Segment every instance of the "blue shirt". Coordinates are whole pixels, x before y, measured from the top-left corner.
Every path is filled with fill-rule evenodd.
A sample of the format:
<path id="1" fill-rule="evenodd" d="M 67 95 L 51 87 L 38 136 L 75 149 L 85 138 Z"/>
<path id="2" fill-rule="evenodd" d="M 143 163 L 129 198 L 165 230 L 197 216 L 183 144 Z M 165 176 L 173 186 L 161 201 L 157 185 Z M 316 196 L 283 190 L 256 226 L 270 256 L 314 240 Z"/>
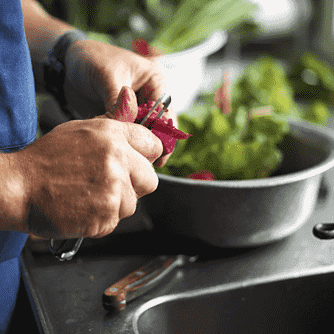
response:
<path id="1" fill-rule="evenodd" d="M 31 60 L 24 30 L 22 10 L 20 0 L 0 0 L 0 150 L 3 152 L 10 152 L 21 149 L 35 140 L 37 129 L 37 116 L 34 81 Z M 28 236 L 29 235 L 17 232 L 0 232 L 0 333 L 5 333 L 7 327 L 14 307 L 20 280 L 20 274 L 19 257 Z"/>

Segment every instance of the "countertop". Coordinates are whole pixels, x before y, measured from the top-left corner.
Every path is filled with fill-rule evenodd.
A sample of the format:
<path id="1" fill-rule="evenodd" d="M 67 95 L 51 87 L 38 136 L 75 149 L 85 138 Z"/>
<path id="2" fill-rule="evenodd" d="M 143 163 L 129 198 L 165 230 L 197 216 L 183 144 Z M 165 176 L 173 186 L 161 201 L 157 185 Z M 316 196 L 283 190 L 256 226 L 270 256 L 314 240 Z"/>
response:
<path id="1" fill-rule="evenodd" d="M 159 233 L 150 229 L 150 224 L 144 216 L 137 216 L 137 228 L 127 229 L 98 240 L 86 239 L 77 255 L 69 262 L 60 262 L 49 253 L 45 245 L 35 242 L 28 242 L 22 254 L 23 273 L 26 287 L 43 332 L 48 334 L 61 333 L 94 333 L 98 334 L 109 333 L 127 334 L 134 333 L 133 319 L 138 309 L 156 297 L 168 295 L 183 294 L 200 289 L 230 289 L 277 279 L 321 273 L 334 272 L 334 241 L 326 241 L 315 238 L 312 233 L 313 226 L 320 222 L 334 222 L 334 168 L 324 174 L 328 190 L 319 192 L 318 204 L 309 220 L 294 234 L 278 242 L 257 248 L 233 249 L 214 247 L 201 242 Z M 157 287 L 150 292 L 128 304 L 124 311 L 107 313 L 102 306 L 102 295 L 105 289 L 124 276 L 137 269 L 151 259 L 162 254 L 174 254 L 199 255 L 198 261 L 178 269 L 171 274 Z M 210 75 L 204 85 L 207 89 L 215 77 Z"/>
<path id="2" fill-rule="evenodd" d="M 209 246 L 193 240 L 189 240 L 158 234 L 153 231 L 141 231 L 110 236 L 91 243 L 81 249 L 70 262 L 60 262 L 48 253 L 33 251 L 31 247 L 25 247 L 22 260 L 26 285 L 32 298 L 32 302 L 38 311 L 38 320 L 41 324 L 44 333 L 133 333 L 132 319 L 137 309 L 150 300 L 163 295 L 185 293 L 198 289 L 232 288 L 283 278 L 326 272 L 334 272 L 334 241 L 326 241 L 315 238 L 312 233 L 313 226 L 318 222 L 334 222 L 334 192 L 334 168 L 325 174 L 329 187 L 328 192 L 320 196 L 314 213 L 304 226 L 293 235 L 276 243 L 251 249 L 225 249 Z M 121 313 L 107 313 L 102 306 L 102 295 L 105 289 L 113 283 L 139 267 L 155 256 L 163 254 L 199 254 L 198 261 L 178 269 L 152 291 L 132 302 Z"/>

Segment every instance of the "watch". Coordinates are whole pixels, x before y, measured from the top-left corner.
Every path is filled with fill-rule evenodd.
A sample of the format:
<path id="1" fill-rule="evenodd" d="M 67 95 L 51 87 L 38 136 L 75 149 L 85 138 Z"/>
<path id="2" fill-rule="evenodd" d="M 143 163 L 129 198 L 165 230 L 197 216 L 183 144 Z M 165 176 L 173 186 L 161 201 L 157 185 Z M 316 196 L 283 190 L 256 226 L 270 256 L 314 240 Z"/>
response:
<path id="1" fill-rule="evenodd" d="M 88 38 L 85 33 L 79 30 L 70 30 L 61 36 L 56 43 L 47 57 L 44 63 L 43 68 L 44 72 L 43 77 L 44 77 L 45 87 L 46 91 L 53 95 L 58 102 L 61 108 L 66 115 L 68 117 L 72 120 L 80 118 L 73 110 L 69 109 L 68 104 L 66 100 L 64 89 L 65 76 L 66 72 L 65 63 L 65 59 L 66 53 L 70 46 L 77 41 L 82 40 L 87 40 Z"/>

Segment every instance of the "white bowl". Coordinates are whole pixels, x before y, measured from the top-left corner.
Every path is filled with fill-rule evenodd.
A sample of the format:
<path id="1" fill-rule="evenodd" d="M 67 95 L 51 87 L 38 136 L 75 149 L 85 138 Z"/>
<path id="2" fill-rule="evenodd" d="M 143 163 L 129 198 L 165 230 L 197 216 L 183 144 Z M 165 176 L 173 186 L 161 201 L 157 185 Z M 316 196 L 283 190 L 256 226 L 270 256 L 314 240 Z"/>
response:
<path id="1" fill-rule="evenodd" d="M 224 31 L 216 31 L 205 41 L 193 47 L 180 52 L 165 55 L 158 59 L 158 63 L 160 66 L 162 71 L 165 75 L 168 87 L 168 91 L 172 98 L 172 104 L 174 112 L 179 113 L 186 110 L 191 106 L 199 91 L 203 82 L 206 69 L 207 57 L 221 49 L 227 43 L 227 33 Z"/>

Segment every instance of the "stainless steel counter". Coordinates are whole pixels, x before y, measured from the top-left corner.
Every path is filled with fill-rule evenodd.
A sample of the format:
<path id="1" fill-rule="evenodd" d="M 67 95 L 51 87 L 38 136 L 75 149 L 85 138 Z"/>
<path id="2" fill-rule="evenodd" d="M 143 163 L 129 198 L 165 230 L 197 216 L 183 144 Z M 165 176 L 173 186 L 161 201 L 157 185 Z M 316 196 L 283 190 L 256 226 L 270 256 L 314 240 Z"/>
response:
<path id="1" fill-rule="evenodd" d="M 24 248 L 23 259 L 24 276 L 27 288 L 32 298 L 32 302 L 38 311 L 38 318 L 45 333 L 133 333 L 133 319 L 138 309 L 154 298 L 161 296 L 180 294 L 188 294 L 192 291 L 220 291 L 284 278 L 295 277 L 317 273 L 334 272 L 334 241 L 323 241 L 313 237 L 312 228 L 316 223 L 334 221 L 334 180 L 334 170 L 330 170 L 325 176 L 330 188 L 326 196 L 320 196 L 315 212 L 305 225 L 293 235 L 277 243 L 253 249 L 224 249 L 212 247 L 193 240 L 179 239 L 169 236 L 157 234 L 153 231 L 147 231 L 121 234 L 93 243 L 79 251 L 73 260 L 68 262 L 60 262 L 47 253 L 32 251 L 30 247 Z M 198 261 L 174 272 L 154 290 L 132 302 L 120 313 L 107 314 L 102 305 L 102 295 L 104 290 L 117 280 L 136 269 L 157 254 L 199 254 Z"/>

